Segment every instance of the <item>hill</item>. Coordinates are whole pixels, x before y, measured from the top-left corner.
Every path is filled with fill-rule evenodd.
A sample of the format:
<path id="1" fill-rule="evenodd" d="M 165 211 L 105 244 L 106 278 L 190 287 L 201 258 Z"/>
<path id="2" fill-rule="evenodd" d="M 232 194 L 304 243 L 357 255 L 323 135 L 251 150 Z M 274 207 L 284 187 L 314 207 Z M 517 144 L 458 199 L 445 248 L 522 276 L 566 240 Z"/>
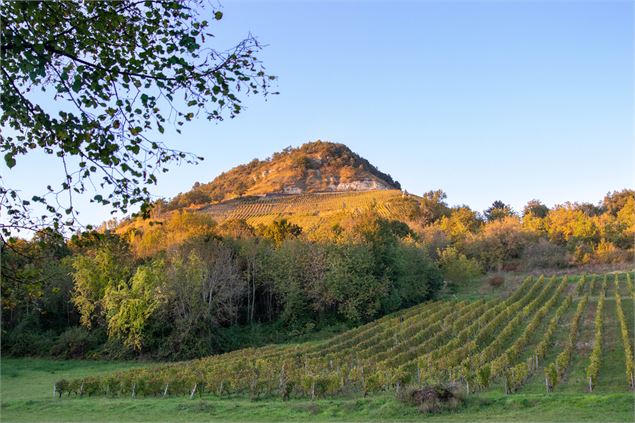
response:
<path id="1" fill-rule="evenodd" d="M 374 166 L 344 145 L 330 142 L 316 141 L 294 148 L 289 147 L 264 160 L 255 159 L 247 164 L 241 165 L 219 175 L 211 182 L 202 184 L 198 183 L 188 192 L 177 195 L 168 205 L 169 210 L 245 197 L 257 197 L 275 194 L 297 194 L 400 189 L 399 183 L 393 180 L 391 176 L 380 171 Z"/>

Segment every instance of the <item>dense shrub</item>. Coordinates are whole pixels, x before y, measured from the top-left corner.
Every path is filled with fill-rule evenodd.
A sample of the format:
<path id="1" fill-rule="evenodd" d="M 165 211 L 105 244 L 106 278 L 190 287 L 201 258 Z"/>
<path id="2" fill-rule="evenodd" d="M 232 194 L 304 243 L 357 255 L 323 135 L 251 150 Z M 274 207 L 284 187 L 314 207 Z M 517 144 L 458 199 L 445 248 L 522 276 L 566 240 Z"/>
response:
<path id="1" fill-rule="evenodd" d="M 85 327 L 73 327 L 68 329 L 58 336 L 51 348 L 49 353 L 53 356 L 68 359 L 85 357 L 88 351 L 97 346 L 100 341 L 96 335 L 90 333 Z"/>
<path id="2" fill-rule="evenodd" d="M 565 247 L 560 245 L 554 244 L 543 238 L 538 241 L 537 243 L 528 245 L 525 249 L 522 255 L 522 259 L 523 267 L 528 270 L 537 269 L 545 269 L 562 268 L 567 266 L 569 262 L 569 256 Z"/>
<path id="3" fill-rule="evenodd" d="M 618 248 L 612 243 L 603 239 L 598 245 L 595 252 L 594 257 L 594 261 L 603 264 L 619 263 L 628 260 L 628 253 L 625 251 Z"/>
<path id="4" fill-rule="evenodd" d="M 449 247 L 445 249 L 438 251 L 439 261 L 438 261 L 445 280 L 453 284 L 457 284 L 469 281 L 481 275 L 483 271 L 481 265 L 477 260 L 468 258 L 463 254 L 459 253 L 454 247 Z"/>
<path id="5" fill-rule="evenodd" d="M 14 328 L 6 333 L 2 338 L 2 353 L 11 356 L 46 356 L 49 352 L 53 341 L 54 335 L 53 331 L 42 332 L 28 324 L 28 322 L 22 322 Z"/>

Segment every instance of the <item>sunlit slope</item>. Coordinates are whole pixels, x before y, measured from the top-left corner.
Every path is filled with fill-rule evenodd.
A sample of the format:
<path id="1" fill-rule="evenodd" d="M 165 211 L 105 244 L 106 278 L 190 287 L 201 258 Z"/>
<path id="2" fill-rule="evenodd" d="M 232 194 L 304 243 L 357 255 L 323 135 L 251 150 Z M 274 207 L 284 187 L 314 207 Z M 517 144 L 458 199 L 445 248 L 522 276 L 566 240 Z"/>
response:
<path id="1" fill-rule="evenodd" d="M 418 201 L 416 196 L 409 195 L 405 196 L 400 190 L 373 190 L 362 192 L 327 193 L 315 193 L 291 195 L 276 195 L 229 200 L 221 203 L 207 205 L 194 209 L 199 212 L 208 214 L 220 223 L 229 219 L 245 219 L 250 225 L 266 224 L 276 219 L 284 218 L 307 229 L 329 223 L 335 223 L 348 216 L 368 210 L 373 208 L 380 215 L 387 218 L 400 219 L 406 219 L 414 203 Z"/>
<path id="2" fill-rule="evenodd" d="M 184 395 L 198 392 L 219 395 L 299 397 L 335 396 L 354 393 L 365 394 L 398 389 L 405 385 L 444 382 L 460 383 L 466 391 L 545 392 L 547 383 L 552 392 L 589 392 L 589 384 L 595 393 L 624 392 L 631 388 L 633 343 L 633 278 L 631 274 L 596 276 L 528 279 L 507 298 L 474 301 L 444 300 L 425 303 L 380 319 L 321 342 L 245 349 L 192 361 L 118 373 L 102 378 L 88 378 L 60 383 L 59 389 L 79 393 L 119 395 Z M 555 368 L 555 374 L 549 375 L 550 368 Z"/>

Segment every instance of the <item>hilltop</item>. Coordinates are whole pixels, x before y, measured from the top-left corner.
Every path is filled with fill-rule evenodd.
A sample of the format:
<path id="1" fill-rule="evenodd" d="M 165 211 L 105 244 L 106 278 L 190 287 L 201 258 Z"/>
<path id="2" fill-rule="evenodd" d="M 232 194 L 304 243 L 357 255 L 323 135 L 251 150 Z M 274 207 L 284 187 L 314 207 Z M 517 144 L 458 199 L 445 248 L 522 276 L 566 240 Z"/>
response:
<path id="1" fill-rule="evenodd" d="M 221 174 L 209 183 L 196 183 L 190 191 L 178 195 L 167 204 L 169 210 L 220 202 L 238 198 L 261 197 L 275 195 L 289 195 L 336 192 L 353 192 L 375 190 L 399 190 L 401 185 L 389 175 L 380 171 L 373 165 L 343 144 L 320 141 L 315 141 L 296 148 L 289 147 L 264 160 L 255 159 L 247 164 L 237 166 Z"/>

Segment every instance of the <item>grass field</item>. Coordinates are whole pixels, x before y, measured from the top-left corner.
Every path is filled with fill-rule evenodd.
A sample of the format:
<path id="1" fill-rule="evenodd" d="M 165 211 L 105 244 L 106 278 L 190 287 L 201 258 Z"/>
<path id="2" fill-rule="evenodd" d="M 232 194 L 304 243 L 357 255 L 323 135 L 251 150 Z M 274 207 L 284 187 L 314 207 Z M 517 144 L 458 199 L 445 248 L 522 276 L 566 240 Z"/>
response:
<path id="1" fill-rule="evenodd" d="M 435 415 L 422 415 L 414 408 L 400 403 L 390 393 L 367 397 L 291 401 L 267 400 L 253 401 L 243 398 L 223 398 L 206 397 L 190 400 L 186 397 L 177 397 L 142 399 L 120 398 L 52 398 L 52 384 L 61 377 L 69 378 L 90 374 L 94 375 L 146 365 L 142 363 L 121 363 L 82 361 L 58 361 L 39 359 L 3 359 L 1 375 L 1 420 L 26 422 L 97 421 L 318 421 L 528 421 L 536 422 L 559 421 L 573 422 L 580 421 L 625 422 L 634 421 L 634 398 L 632 393 L 594 394 L 577 393 L 537 394 L 517 394 L 509 396 L 494 392 L 471 396 L 463 407 L 454 412 Z"/>

